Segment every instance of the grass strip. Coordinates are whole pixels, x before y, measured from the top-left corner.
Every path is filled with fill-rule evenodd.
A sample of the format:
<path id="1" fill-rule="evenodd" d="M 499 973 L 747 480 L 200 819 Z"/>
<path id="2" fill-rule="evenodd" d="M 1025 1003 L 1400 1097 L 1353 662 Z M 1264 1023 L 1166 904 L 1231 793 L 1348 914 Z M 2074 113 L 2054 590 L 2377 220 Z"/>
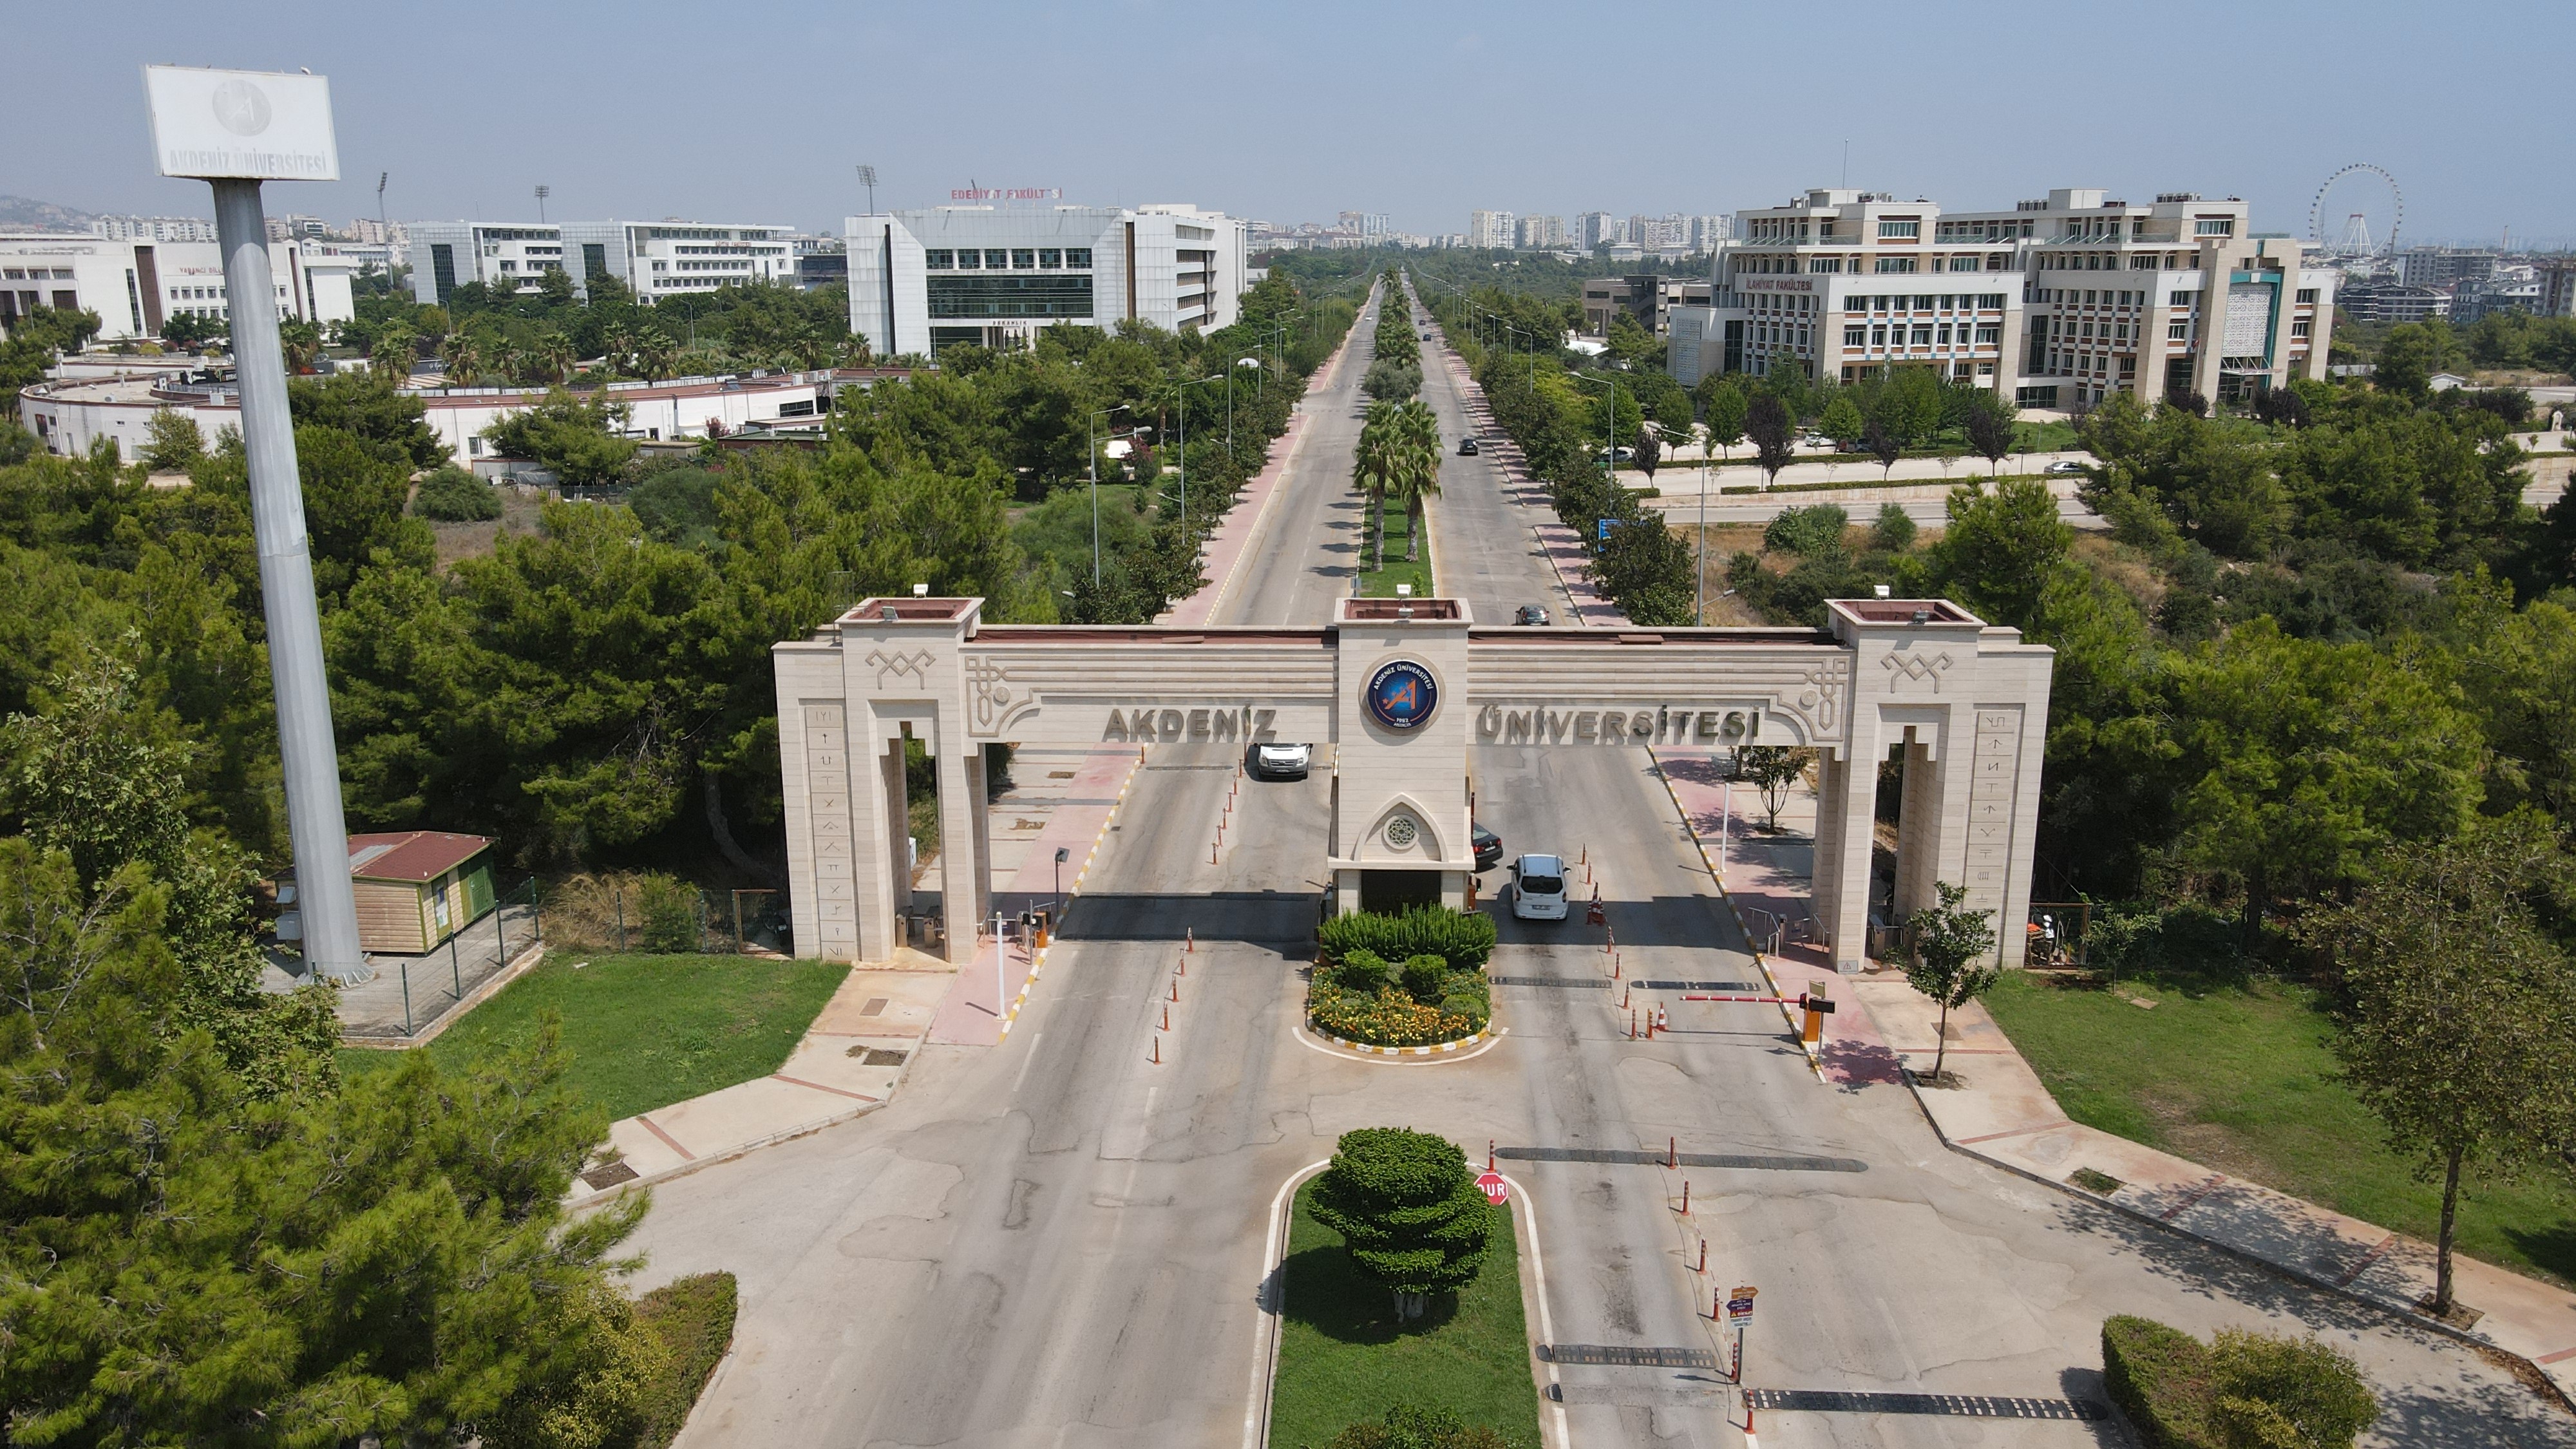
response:
<path id="1" fill-rule="evenodd" d="M 1452 1410 L 1468 1423 L 1492 1425 L 1514 1449 L 1536 1449 L 1540 1443 L 1537 1394 L 1525 1326 L 1510 1217 L 1504 1214 L 1480 1276 L 1450 1302 L 1434 1298 L 1427 1315 L 1398 1330 L 1392 1295 L 1358 1270 L 1339 1235 L 1310 1216 L 1311 1180 L 1297 1192 L 1284 1271 L 1284 1313 L 1269 1440 L 1274 1449 L 1320 1449 L 1350 1423 L 1377 1420 L 1400 1402 Z"/>
<path id="2" fill-rule="evenodd" d="M 2072 1119 L 2428 1242 L 2438 1233 L 2440 1185 L 2415 1178 L 2411 1162 L 2387 1150 L 2384 1131 L 2340 1078 L 2325 1004 L 2315 989 L 2266 977 L 2230 978 L 2175 974 L 2125 978 L 2106 990 L 2007 972 L 1985 1000 L 1992 1014 Z M 2456 1246 L 2464 1254 L 2563 1286 L 2576 1286 L 2576 1180 L 2563 1168 L 2542 1163 L 2521 1181 L 2481 1173 L 2465 1184 Z"/>
<path id="3" fill-rule="evenodd" d="M 783 961 L 744 956 L 550 953 L 540 964 L 422 1048 L 442 1070 L 464 1070 L 523 1046 L 533 1038 L 541 1013 L 550 1007 L 561 1014 L 570 1085 L 605 1108 L 612 1119 L 627 1117 L 771 1073 L 785 1060 L 851 968 L 841 962 Z M 343 1048 L 338 1057 L 344 1074 L 391 1069 L 401 1053 Z"/>

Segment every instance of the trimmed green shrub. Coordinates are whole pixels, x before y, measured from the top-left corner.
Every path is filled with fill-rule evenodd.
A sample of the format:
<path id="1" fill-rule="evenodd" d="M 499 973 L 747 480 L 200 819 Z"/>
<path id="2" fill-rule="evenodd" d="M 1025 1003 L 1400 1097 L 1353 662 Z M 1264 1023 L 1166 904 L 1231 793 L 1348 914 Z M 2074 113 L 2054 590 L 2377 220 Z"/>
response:
<path id="1" fill-rule="evenodd" d="M 1839 556 L 1842 551 L 1842 538 L 1849 521 L 1847 511 L 1834 503 L 1785 508 L 1765 527 L 1764 544 L 1767 549 L 1813 559 Z"/>
<path id="2" fill-rule="evenodd" d="M 1409 957 L 1400 968 L 1403 988 L 1417 1001 L 1428 1003 L 1440 1001 L 1445 995 L 1449 970 L 1448 962 L 1442 956 L 1426 953 Z"/>
<path id="3" fill-rule="evenodd" d="M 2210 1346 L 2179 1330 L 2143 1318 L 2120 1316 L 2105 1320 L 2102 1337 L 2106 1389 L 2134 1425 L 2145 1449 L 2347 1449 L 2378 1417 L 2379 1406 L 2351 1357 L 2314 1338 L 2296 1339 L 2245 1330 L 2220 1330 Z"/>
<path id="4" fill-rule="evenodd" d="M 1496 942 L 1496 926 L 1490 917 L 1439 906 L 1415 906 L 1396 916 L 1365 912 L 1335 916 L 1325 921 L 1318 931 L 1318 950 L 1324 961 L 1339 961 L 1349 951 L 1367 950 L 1386 960 L 1399 961 L 1423 954 L 1437 954 L 1453 968 L 1482 970 Z"/>
<path id="5" fill-rule="evenodd" d="M 1331 1439 L 1325 1449 L 1505 1449 L 1507 1442 L 1496 1429 L 1486 1425 L 1467 1426 L 1454 1411 L 1399 1405 L 1389 1410 L 1382 1421 L 1353 1423 Z"/>
<path id="6" fill-rule="evenodd" d="M 635 1321 L 660 1340 L 668 1354 L 665 1370 L 647 1381 L 641 1404 L 643 1425 L 635 1440 L 636 1449 L 665 1449 L 672 1441 L 732 1341 L 738 1309 L 738 1286 L 734 1274 L 719 1271 L 679 1279 L 643 1295 L 634 1306 Z"/>
<path id="7" fill-rule="evenodd" d="M 698 912 L 700 902 L 697 889 L 667 874 L 656 872 L 643 875 L 639 890 L 641 922 L 640 942 L 646 951 L 676 953 L 697 951 L 702 945 Z"/>
<path id="8" fill-rule="evenodd" d="M 1364 949 L 1355 949 L 1345 954 L 1338 965 L 1331 969 L 1331 980 L 1346 991 L 1366 996 L 1373 996 L 1388 986 L 1391 972 L 1390 964 L 1375 953 Z"/>
<path id="9" fill-rule="evenodd" d="M 412 502 L 412 512 L 418 516 L 439 521 L 456 522 L 488 521 L 502 516 L 502 504 L 493 487 L 466 470 L 452 465 L 433 470 L 420 484 Z"/>
<path id="10" fill-rule="evenodd" d="M 1428 1294 L 1453 1291 L 1473 1280 L 1484 1262 L 1494 1224 L 1494 1210 L 1476 1184 L 1461 1149 L 1446 1139 L 1406 1128 L 1358 1129 L 1340 1136 L 1331 1165 L 1319 1179 L 1311 1201 L 1314 1218 L 1342 1235 L 1357 1265 L 1395 1294 L 1399 1318 L 1421 1317 Z"/>
<path id="11" fill-rule="evenodd" d="M 2101 1332 L 2106 1391 L 2137 1431 L 2144 1449 L 2216 1449 L 2207 1420 L 2211 1371 L 2208 1348 L 2191 1335 L 2152 1320 L 2124 1315 L 2105 1319 Z"/>

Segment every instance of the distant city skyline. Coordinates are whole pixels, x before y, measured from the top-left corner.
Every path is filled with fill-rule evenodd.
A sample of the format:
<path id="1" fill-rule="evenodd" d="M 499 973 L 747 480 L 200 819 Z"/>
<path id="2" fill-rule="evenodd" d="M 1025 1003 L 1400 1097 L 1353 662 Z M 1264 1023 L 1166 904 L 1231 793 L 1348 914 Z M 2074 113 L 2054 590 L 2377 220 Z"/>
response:
<path id="1" fill-rule="evenodd" d="M 151 175 L 138 71 L 146 61 L 315 71 L 333 78 L 344 179 L 272 187 L 268 205 L 333 221 L 375 216 L 379 172 L 390 219 L 534 217 L 539 184 L 551 218 L 731 218 L 830 231 L 868 204 L 855 167 L 874 165 L 878 208 L 937 206 L 962 188 L 1061 188 L 1066 203 L 1187 202 L 1281 225 L 1368 212 L 1403 234 L 1459 234 L 1476 208 L 1556 215 L 1731 213 L 1846 180 L 1850 186 L 1991 209 L 2057 186 L 2243 195 L 2262 230 L 2304 234 L 2316 184 L 2351 160 L 2383 164 L 2406 184 L 2407 241 L 2576 238 L 2576 198 L 2543 184 L 2512 137 L 2516 102 L 2472 108 L 2368 105 L 2369 94 L 2458 94 L 2494 68 L 2493 36 L 2545 22 L 2541 6 L 2471 2 L 2434 27 L 2394 3 L 2168 6 L 2154 31 L 2227 35 L 2161 68 L 2134 12 L 2077 10 L 2034 27 L 2028 10 L 1983 2 L 1938 12 L 1867 1 L 1838 14 L 1829 38 L 1806 15 L 1651 4 L 1622 12 L 1618 27 L 1533 4 L 1306 7 L 1206 14 L 1135 2 L 1116 25 L 1054 6 L 996 5 L 846 12 L 754 4 L 709 27 L 702 11 L 652 1 L 565 19 L 471 1 L 441 9 L 437 24 L 302 1 L 156 14 L 147 34 L 119 7 L 53 7 L 14 18 L 19 54 L 46 56 L 0 95 L 0 126 L 18 137 L 0 191 L 102 214 L 193 215 L 205 210 L 203 187 Z M 1689 46 L 1611 47 L 1635 62 L 1574 67 L 1578 39 L 1698 36 L 1746 58 L 1817 50 L 1810 65 L 1720 65 L 1706 73 L 1712 109 L 1690 104 Z M 1004 33 L 1049 62 L 1006 87 L 959 90 L 952 64 L 960 34 Z M 1250 124 L 1177 126 L 1147 81 L 1164 74 L 1208 82 Z M 1880 49 L 1903 53 L 1906 85 L 1849 87 L 1827 112 L 1812 105 L 1818 81 Z M 2136 115 L 2095 117 L 2108 96 L 2152 91 Z M 2242 115 L 2245 95 L 2265 98 L 2248 125 L 2192 119 Z"/>

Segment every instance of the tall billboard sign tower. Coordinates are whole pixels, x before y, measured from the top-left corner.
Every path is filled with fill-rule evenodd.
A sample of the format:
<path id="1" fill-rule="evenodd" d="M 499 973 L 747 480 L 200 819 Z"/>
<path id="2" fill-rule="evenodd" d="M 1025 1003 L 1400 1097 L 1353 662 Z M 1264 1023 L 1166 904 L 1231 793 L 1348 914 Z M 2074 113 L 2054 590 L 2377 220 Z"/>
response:
<path id="1" fill-rule="evenodd" d="M 213 189 L 254 521 L 306 962 L 315 973 L 343 984 L 363 980 L 370 974 L 359 942 L 335 743 L 301 491 L 261 199 L 263 180 L 337 181 L 340 172 L 326 77 L 147 65 L 143 75 L 159 174 L 207 180 Z"/>

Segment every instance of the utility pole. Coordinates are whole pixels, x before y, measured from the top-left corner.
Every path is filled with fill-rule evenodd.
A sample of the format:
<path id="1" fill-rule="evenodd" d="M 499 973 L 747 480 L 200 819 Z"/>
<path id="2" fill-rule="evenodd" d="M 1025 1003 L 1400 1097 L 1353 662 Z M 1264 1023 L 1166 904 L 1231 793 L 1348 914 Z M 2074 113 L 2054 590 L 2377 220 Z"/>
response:
<path id="1" fill-rule="evenodd" d="M 534 194 L 540 214 L 540 221 L 542 225 L 545 221 L 545 204 L 551 192 L 550 186 L 545 184 L 537 184 L 534 189 Z"/>
<path id="2" fill-rule="evenodd" d="M 861 164 L 856 167 L 857 177 L 861 184 L 867 189 L 869 214 L 876 214 L 873 199 L 873 189 L 878 180 L 877 169 L 871 164 Z"/>
<path id="3" fill-rule="evenodd" d="M 339 170 L 327 79 L 313 76 L 147 65 L 147 102 L 161 175 L 205 179 L 211 185 L 228 296 L 244 446 L 263 601 L 305 959 L 315 974 L 346 985 L 371 976 L 359 938 L 325 664 L 261 198 L 263 179 L 338 180 Z"/>

